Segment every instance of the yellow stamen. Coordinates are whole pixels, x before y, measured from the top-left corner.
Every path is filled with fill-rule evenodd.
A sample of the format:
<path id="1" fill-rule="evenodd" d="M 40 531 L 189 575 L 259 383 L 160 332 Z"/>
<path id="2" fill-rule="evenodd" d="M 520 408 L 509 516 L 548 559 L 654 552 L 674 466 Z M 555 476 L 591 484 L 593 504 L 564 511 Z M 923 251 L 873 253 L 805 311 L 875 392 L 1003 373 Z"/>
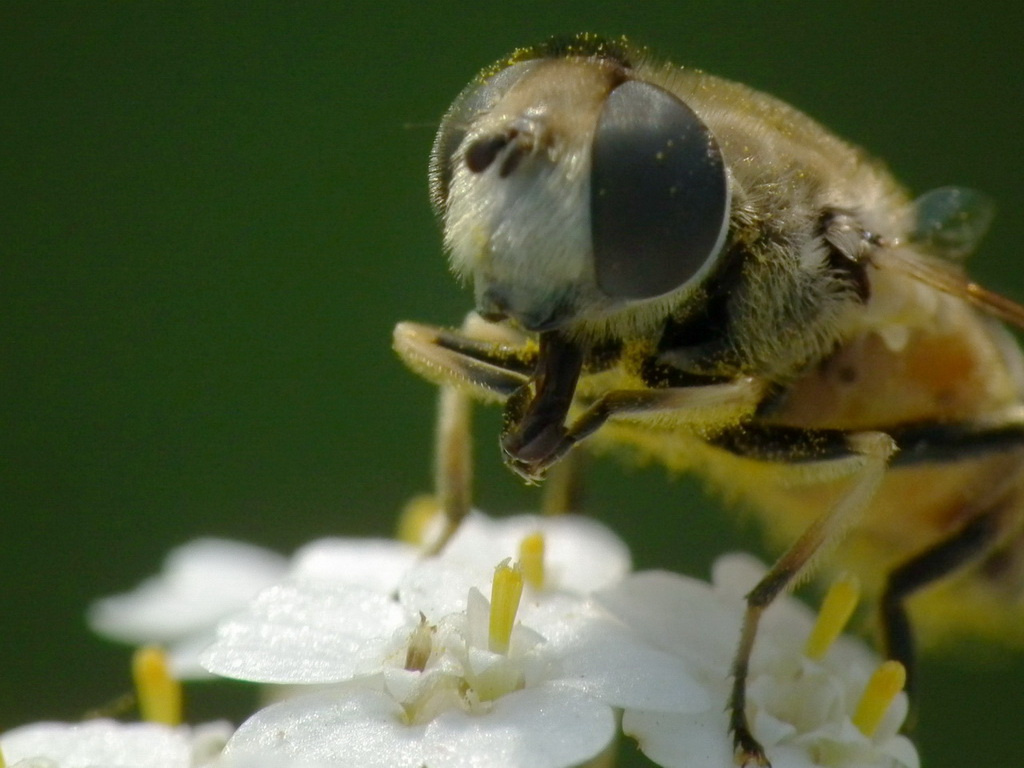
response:
<path id="1" fill-rule="evenodd" d="M 868 737 L 873 736 L 892 702 L 903 689 L 906 681 L 906 670 L 900 662 L 891 660 L 882 663 L 869 680 L 852 720 L 855 726 Z"/>
<path id="2" fill-rule="evenodd" d="M 6 762 L 3 756 L 2 749 L 0 749 L 0 768 L 6 768 Z"/>
<path id="3" fill-rule="evenodd" d="M 523 538 L 519 547 L 519 562 L 525 581 L 535 589 L 543 589 L 545 582 L 545 540 L 543 535 L 539 530 Z"/>
<path id="4" fill-rule="evenodd" d="M 396 538 L 401 541 L 416 546 L 424 545 L 432 524 L 440 511 L 437 498 L 433 495 L 423 494 L 414 497 L 407 502 L 400 513 L 397 526 Z"/>
<path id="5" fill-rule="evenodd" d="M 823 658 L 845 627 L 856 607 L 860 594 L 859 581 L 852 575 L 847 574 L 842 576 L 832 584 L 823 602 L 815 624 L 805 646 L 805 654 L 812 659 L 819 660 Z"/>
<path id="6" fill-rule="evenodd" d="M 182 692 L 180 683 L 170 675 L 167 657 L 163 650 L 156 647 L 143 647 L 136 651 L 132 660 L 132 669 L 141 719 L 145 721 L 170 725 L 179 725 L 182 721 Z"/>
<path id="7" fill-rule="evenodd" d="M 511 636 L 523 588 L 523 576 L 519 566 L 511 563 L 510 559 L 505 559 L 496 569 L 492 585 L 488 648 L 494 653 L 508 654 Z"/>

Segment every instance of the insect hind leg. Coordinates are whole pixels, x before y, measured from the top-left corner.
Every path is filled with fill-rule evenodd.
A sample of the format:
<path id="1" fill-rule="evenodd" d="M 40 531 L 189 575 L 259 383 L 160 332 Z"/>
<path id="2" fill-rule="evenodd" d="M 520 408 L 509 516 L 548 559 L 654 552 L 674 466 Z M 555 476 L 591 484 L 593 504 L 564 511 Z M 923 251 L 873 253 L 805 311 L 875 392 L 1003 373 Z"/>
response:
<path id="1" fill-rule="evenodd" d="M 889 573 L 879 606 L 883 645 L 887 657 L 901 662 L 907 671 L 907 690 L 911 691 L 914 684 L 915 645 L 913 633 L 905 601 L 919 590 L 981 559 L 995 548 L 1000 540 L 1002 508 L 997 506 L 975 517 L 954 533 L 904 562 Z"/>

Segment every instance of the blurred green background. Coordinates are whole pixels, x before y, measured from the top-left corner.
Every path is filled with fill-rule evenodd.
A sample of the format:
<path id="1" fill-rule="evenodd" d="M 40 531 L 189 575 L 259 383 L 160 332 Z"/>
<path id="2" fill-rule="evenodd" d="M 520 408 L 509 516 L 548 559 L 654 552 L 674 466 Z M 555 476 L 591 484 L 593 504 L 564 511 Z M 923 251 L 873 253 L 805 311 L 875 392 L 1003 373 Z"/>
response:
<path id="1" fill-rule="evenodd" d="M 127 689 L 127 651 L 89 636 L 81 617 L 91 598 L 127 588 L 156 569 L 167 549 L 202 534 L 240 538 L 286 551 L 324 534 L 387 534 L 403 501 L 428 487 L 434 392 L 400 365 L 389 348 L 391 328 L 400 318 L 456 324 L 471 300 L 448 276 L 426 194 L 426 159 L 438 117 L 476 70 L 514 48 L 560 32 L 626 33 L 672 59 L 754 85 L 790 101 L 881 157 L 917 192 L 951 182 L 986 190 L 1002 211 L 973 271 L 1017 299 L 1024 298 L 1020 267 L 1023 25 L 1018 7 L 923 1 L 883 4 L 691 2 L 595 3 L 399 3 L 382 0 L 358 9 L 344 2 L 5 3 L 0 13 L 0 271 L 3 547 L 0 729 L 39 718 L 74 718 Z M 1006 651 L 973 648 L 924 663 L 918 738 L 928 766 L 1018 765 L 1024 660 Z M 715 553 L 738 546 L 757 547 L 751 524 L 734 525 L 690 480 L 668 481 L 663 471 L 607 464 L 596 471 L 589 507 L 630 541 L 639 564 L 705 573 Z M 538 498 L 499 466 L 493 413 L 480 424 L 478 499 L 496 513 L 530 508 Z M 238 705 L 235 694 L 195 692 L 192 711 L 198 717 Z"/>

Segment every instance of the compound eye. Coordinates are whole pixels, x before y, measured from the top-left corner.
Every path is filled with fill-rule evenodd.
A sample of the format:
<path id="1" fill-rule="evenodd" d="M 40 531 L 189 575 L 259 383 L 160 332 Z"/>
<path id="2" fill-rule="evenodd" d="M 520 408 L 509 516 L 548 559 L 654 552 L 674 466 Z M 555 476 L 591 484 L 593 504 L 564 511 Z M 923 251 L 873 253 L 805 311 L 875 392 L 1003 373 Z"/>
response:
<path id="1" fill-rule="evenodd" d="M 610 92 L 599 115 L 592 151 L 591 202 L 591 230 L 597 285 L 606 296 L 622 299 L 646 299 L 668 293 L 709 269 L 721 251 L 729 224 L 729 193 L 727 176 L 720 150 L 707 125 L 680 99 L 660 87 L 642 81 L 627 81 Z"/>
<path id="2" fill-rule="evenodd" d="M 541 61 L 535 59 L 516 63 L 498 72 L 482 83 L 473 83 L 462 91 L 451 106 L 442 121 L 431 151 L 429 171 L 431 198 L 436 214 L 441 215 L 446 204 L 449 190 L 454 171 L 454 156 L 462 144 L 471 125 L 478 116 L 487 112 L 528 72 Z"/>

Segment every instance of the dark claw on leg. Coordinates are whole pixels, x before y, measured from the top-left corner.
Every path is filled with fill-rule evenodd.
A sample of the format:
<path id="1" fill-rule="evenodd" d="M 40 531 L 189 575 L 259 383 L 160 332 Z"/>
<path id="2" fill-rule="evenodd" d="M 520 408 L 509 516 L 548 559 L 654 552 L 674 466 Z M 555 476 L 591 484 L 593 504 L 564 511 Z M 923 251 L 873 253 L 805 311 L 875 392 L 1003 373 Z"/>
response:
<path id="1" fill-rule="evenodd" d="M 746 726 L 735 726 L 733 730 L 733 740 L 736 765 L 742 768 L 751 768 L 755 765 L 759 768 L 771 768 L 770 762 L 767 758 L 763 748 Z"/>

